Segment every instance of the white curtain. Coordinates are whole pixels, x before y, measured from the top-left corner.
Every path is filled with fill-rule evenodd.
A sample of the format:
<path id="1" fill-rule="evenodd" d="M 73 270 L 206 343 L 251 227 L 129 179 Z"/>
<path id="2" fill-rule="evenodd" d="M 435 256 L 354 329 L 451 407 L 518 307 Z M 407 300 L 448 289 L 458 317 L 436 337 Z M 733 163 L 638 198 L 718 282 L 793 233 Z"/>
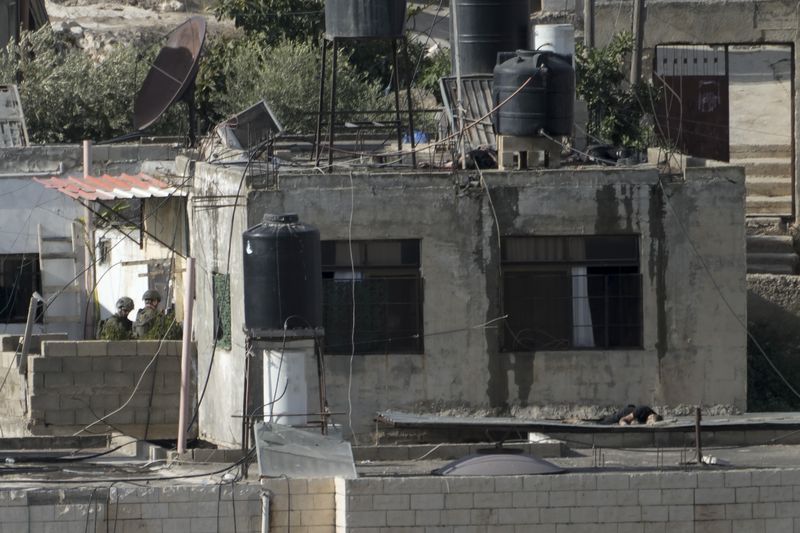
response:
<path id="1" fill-rule="evenodd" d="M 593 334 L 591 314 L 588 293 L 587 267 L 583 266 L 576 266 L 571 268 L 572 292 L 572 297 L 573 347 L 594 347 L 595 345 Z"/>

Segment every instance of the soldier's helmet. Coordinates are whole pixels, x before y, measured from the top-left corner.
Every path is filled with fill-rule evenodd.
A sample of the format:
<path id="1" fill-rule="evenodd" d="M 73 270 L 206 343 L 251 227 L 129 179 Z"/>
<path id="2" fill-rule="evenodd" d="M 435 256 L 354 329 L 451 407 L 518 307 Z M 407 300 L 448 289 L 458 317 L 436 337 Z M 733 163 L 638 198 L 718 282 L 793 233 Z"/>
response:
<path id="1" fill-rule="evenodd" d="M 154 300 L 160 302 L 161 300 L 161 296 L 159 292 L 155 290 L 148 290 L 144 292 L 143 296 L 143 300 Z"/>
<path id="2" fill-rule="evenodd" d="M 121 309 L 129 312 L 134 309 L 135 306 L 133 300 L 129 297 L 122 297 L 117 300 L 116 307 L 119 311 Z"/>

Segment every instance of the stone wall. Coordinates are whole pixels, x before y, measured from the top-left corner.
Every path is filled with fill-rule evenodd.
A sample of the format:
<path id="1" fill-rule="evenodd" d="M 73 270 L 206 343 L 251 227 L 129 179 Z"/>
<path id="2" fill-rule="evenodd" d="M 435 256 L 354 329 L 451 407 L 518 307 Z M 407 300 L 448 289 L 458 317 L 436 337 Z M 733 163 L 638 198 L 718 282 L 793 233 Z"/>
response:
<path id="1" fill-rule="evenodd" d="M 181 341 L 47 341 L 42 343 L 42 355 L 29 355 L 27 380 L 30 429 L 35 434 L 69 434 L 109 414 L 106 423 L 93 426 L 93 431 L 120 430 L 131 436 L 141 436 L 149 423 L 148 438 L 175 438 L 178 423 L 181 362 Z M 193 374 L 190 386 L 190 406 L 194 406 L 196 394 L 196 382 Z"/>

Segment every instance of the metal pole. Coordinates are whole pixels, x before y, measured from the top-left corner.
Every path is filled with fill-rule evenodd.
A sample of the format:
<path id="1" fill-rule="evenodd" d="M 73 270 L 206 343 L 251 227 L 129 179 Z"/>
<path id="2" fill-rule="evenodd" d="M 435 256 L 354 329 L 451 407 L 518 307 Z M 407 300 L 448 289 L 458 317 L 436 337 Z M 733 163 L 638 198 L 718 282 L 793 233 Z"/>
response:
<path id="1" fill-rule="evenodd" d="M 195 287 L 195 258 L 188 257 L 186 267 L 186 274 L 184 278 L 184 318 L 182 344 L 181 371 L 181 387 L 179 413 L 178 444 L 177 448 L 179 454 L 185 453 L 186 448 L 189 395 L 191 340 L 191 336 L 193 320 L 193 306 Z"/>
<path id="2" fill-rule="evenodd" d="M 594 29 L 595 31 L 594 8 L 594 0 L 584 0 L 584 44 L 587 49 L 591 49 L 595 47 Z"/>
<path id="3" fill-rule="evenodd" d="M 630 85 L 635 85 L 639 80 L 641 76 L 641 63 L 643 43 L 644 24 L 644 0 L 634 0 L 633 23 L 633 31 L 634 39 L 631 63 L 630 80 Z"/>
<path id="4" fill-rule="evenodd" d="M 413 81 L 412 76 L 413 74 L 408 52 L 407 39 L 403 37 L 404 66 L 406 77 L 406 92 L 408 108 L 408 128 L 411 144 L 411 159 L 413 168 L 417 168 L 416 155 L 416 148 L 414 128 L 413 115 L 412 83 Z"/>
<path id="5" fill-rule="evenodd" d="M 695 416 L 695 439 L 696 443 L 697 463 L 699 464 L 703 464 L 701 437 L 700 421 L 702 416 L 700 407 L 696 407 Z"/>
<path id="6" fill-rule="evenodd" d="M 400 112 L 400 102 L 399 93 L 401 89 L 400 86 L 400 74 L 398 66 L 398 56 L 397 41 L 393 39 L 392 42 L 392 57 L 394 72 L 394 82 L 395 118 L 397 130 L 397 136 L 398 152 L 402 153 L 403 147 L 403 131 Z"/>
<path id="7" fill-rule="evenodd" d="M 336 89 L 337 79 L 338 57 L 338 42 L 334 37 L 332 49 L 333 50 L 332 65 L 332 74 L 330 98 L 329 140 L 328 147 L 328 167 L 327 172 L 331 173 L 333 170 L 333 151 L 335 126 L 336 104 Z"/>
<path id="8" fill-rule="evenodd" d="M 94 242 L 93 221 L 93 214 L 87 205 L 84 209 L 86 243 L 84 243 L 84 280 L 86 289 L 87 309 L 84 326 L 84 339 L 93 339 L 95 335 L 95 317 L 94 294 L 96 274 L 93 253 Z M 89 177 L 92 171 L 92 140 L 83 140 L 83 170 L 84 178 Z"/>
<path id="9" fill-rule="evenodd" d="M 318 113 L 316 127 L 314 149 L 312 153 L 312 159 L 316 161 L 316 166 L 319 166 L 321 154 L 321 148 L 320 144 L 321 140 L 322 114 L 323 116 L 324 102 L 325 81 L 326 73 L 326 59 L 328 43 L 327 39 L 323 37 L 323 43 L 321 54 L 320 86 L 318 100 Z"/>
<path id="10" fill-rule="evenodd" d="M 459 30 L 457 12 L 457 8 L 458 2 L 454 0 L 451 5 L 452 31 L 455 66 L 455 70 L 457 87 L 457 103 L 456 103 L 458 118 L 457 122 L 459 130 L 459 154 L 462 169 L 466 169 L 466 163 L 464 141 L 464 128 L 462 84 L 460 57 Z"/>

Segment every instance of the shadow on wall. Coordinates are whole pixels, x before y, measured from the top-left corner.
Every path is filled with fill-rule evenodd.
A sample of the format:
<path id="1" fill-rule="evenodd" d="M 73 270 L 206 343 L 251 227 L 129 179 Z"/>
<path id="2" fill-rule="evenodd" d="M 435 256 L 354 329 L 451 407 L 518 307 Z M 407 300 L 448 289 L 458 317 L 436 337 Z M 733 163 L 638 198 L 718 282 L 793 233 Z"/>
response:
<path id="1" fill-rule="evenodd" d="M 748 294 L 748 329 L 753 338 L 748 338 L 747 411 L 752 412 L 775 411 L 794 411 L 800 409 L 800 400 L 781 379 L 765 359 L 758 347 L 759 345 L 784 377 L 796 390 L 800 391 L 800 311 L 800 306 L 794 307 L 794 302 L 785 300 L 777 302 L 759 293 L 763 286 L 754 288 L 751 284 Z"/>

